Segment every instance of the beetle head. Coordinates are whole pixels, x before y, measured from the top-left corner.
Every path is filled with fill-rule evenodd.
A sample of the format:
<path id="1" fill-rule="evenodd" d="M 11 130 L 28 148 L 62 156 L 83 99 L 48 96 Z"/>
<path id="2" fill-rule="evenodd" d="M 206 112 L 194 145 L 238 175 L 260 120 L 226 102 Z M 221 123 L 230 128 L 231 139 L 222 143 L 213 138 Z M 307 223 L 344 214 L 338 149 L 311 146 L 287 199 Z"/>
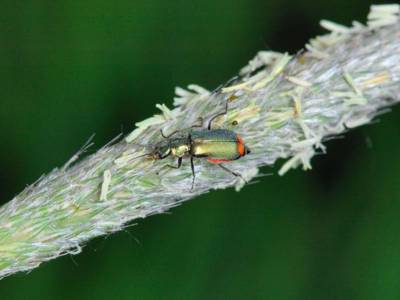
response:
<path id="1" fill-rule="evenodd" d="M 153 154 L 154 159 L 163 159 L 167 157 L 171 154 L 171 148 L 169 144 L 165 142 L 161 142 L 161 143 L 155 145 L 154 149 Z"/>

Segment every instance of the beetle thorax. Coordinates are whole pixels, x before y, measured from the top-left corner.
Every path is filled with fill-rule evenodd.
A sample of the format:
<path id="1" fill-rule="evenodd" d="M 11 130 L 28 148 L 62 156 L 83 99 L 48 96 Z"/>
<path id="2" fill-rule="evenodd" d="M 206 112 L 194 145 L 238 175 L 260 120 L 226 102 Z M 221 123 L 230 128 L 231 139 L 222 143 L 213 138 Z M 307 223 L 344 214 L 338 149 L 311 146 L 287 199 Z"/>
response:
<path id="1" fill-rule="evenodd" d="M 171 148 L 172 155 L 176 157 L 183 157 L 189 154 L 190 149 L 189 145 L 185 144 L 180 144 L 182 145 L 173 145 Z"/>

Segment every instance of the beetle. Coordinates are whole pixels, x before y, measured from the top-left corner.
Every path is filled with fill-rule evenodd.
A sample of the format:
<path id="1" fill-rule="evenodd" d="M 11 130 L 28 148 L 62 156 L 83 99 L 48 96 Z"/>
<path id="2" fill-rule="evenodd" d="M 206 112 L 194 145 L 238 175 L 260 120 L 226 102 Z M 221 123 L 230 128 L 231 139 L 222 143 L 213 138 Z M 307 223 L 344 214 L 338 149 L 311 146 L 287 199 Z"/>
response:
<path id="1" fill-rule="evenodd" d="M 241 158 L 251 152 L 239 135 L 233 131 L 225 129 L 212 129 L 212 123 L 216 118 L 226 114 L 228 110 L 228 102 L 233 99 L 231 95 L 227 100 L 224 111 L 215 115 L 209 120 L 207 128 L 195 130 L 191 128 L 199 127 L 203 127 L 203 124 L 199 125 L 195 125 L 189 128 L 190 130 L 186 136 L 173 137 L 178 133 L 182 131 L 177 130 L 165 136 L 161 128 L 160 132 L 164 140 L 154 145 L 153 151 L 147 155 L 156 160 L 164 159 L 171 156 L 177 158 L 177 166 L 167 165 L 168 167 L 177 169 L 181 167 L 183 158 L 190 157 L 192 176 L 192 185 L 191 190 L 193 189 L 195 180 L 194 158 L 206 158 L 210 163 L 215 164 L 227 172 L 246 181 L 240 174 L 232 171 L 222 164 L 228 163 Z"/>

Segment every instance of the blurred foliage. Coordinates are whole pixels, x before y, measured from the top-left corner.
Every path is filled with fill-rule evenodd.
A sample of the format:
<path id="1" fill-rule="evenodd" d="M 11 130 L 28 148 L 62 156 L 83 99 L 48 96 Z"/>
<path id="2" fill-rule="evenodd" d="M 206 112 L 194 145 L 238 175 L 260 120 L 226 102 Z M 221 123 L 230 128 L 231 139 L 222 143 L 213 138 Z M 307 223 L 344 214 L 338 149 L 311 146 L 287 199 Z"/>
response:
<path id="1" fill-rule="evenodd" d="M 46 263 L 29 274 L 19 274 L 0 281 L 1 299 L 325 299 L 394 299 L 400 296 L 400 251 L 400 189 L 398 152 L 400 148 L 400 109 L 395 107 L 393 112 L 381 117 L 381 122 L 352 131 L 345 138 L 327 142 L 328 154 L 314 158 L 312 172 L 292 171 L 286 177 L 267 176 L 237 193 L 231 190 L 213 192 L 172 210 L 170 214 L 153 216 L 122 232 L 90 242 L 79 256 L 68 256 Z M 97 148 L 122 131 L 128 133 L 135 123 L 155 113 L 154 104 L 162 102 L 171 106 L 174 86 L 196 83 L 211 89 L 228 79 L 258 51 L 264 49 L 295 52 L 312 36 L 323 33 L 317 24 L 323 18 L 348 24 L 355 19 L 364 21 L 370 5 L 369 1 L 287 1 L 269 0 L 165 1 L 157 0 L 135 1 L 68 1 L 3 1 L 0 17 L 0 137 L 3 145 L 0 149 L 0 200 L 3 204 L 42 174 L 66 162 L 95 131 Z M 276 172 L 276 168 L 263 168 L 264 173 Z"/>

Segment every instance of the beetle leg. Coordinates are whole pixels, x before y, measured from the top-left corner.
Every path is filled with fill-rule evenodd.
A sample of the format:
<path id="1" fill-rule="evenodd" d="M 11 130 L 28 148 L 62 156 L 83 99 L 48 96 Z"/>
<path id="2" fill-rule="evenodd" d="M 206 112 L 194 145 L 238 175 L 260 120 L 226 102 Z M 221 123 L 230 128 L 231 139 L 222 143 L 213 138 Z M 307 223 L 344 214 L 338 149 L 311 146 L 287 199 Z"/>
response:
<path id="1" fill-rule="evenodd" d="M 191 156 L 190 159 L 191 164 L 192 176 L 192 182 L 191 191 L 193 190 L 195 181 L 195 171 L 194 167 L 193 156 Z"/>
<path id="2" fill-rule="evenodd" d="M 242 175 L 233 171 L 232 171 L 223 165 L 221 164 L 219 164 L 217 165 L 225 171 L 235 176 L 235 177 L 239 177 L 246 183 L 248 183 L 243 177 Z"/>
<path id="3" fill-rule="evenodd" d="M 214 121 L 217 117 L 222 116 L 226 114 L 227 114 L 228 110 L 228 106 L 229 98 L 226 102 L 225 109 L 224 111 L 213 116 L 209 121 L 207 128 L 209 130 L 211 130 L 212 121 Z"/>
<path id="4" fill-rule="evenodd" d="M 234 83 L 234 82 L 239 80 L 243 77 L 241 76 L 237 75 L 231 78 L 226 82 L 222 84 L 221 84 L 215 89 L 211 92 L 211 95 L 217 94 L 221 92 L 223 88 L 227 87 Z"/>
<path id="5" fill-rule="evenodd" d="M 165 136 L 162 129 L 160 129 L 161 136 L 166 139 L 170 138 L 172 136 L 178 132 L 180 131 L 178 130 L 176 130 L 170 134 L 166 136 L 166 134 Z"/>
<path id="6" fill-rule="evenodd" d="M 169 165 L 170 164 L 166 165 L 171 168 L 178 169 L 181 167 L 182 161 L 182 159 L 184 158 L 180 157 L 178 159 L 178 165 L 177 166 Z"/>

